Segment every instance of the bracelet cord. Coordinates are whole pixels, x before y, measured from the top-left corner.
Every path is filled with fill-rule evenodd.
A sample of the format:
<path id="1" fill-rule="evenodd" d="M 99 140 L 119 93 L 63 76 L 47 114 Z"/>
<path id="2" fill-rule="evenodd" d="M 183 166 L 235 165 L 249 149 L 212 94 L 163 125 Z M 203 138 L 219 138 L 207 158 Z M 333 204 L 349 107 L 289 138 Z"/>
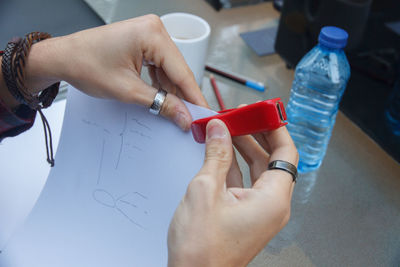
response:
<path id="1" fill-rule="evenodd" d="M 54 165 L 54 156 L 52 142 L 52 136 L 50 126 L 45 116 L 41 110 L 50 106 L 59 92 L 59 82 L 52 85 L 42 91 L 38 94 L 31 94 L 25 84 L 25 67 L 31 47 L 36 43 L 46 39 L 51 38 L 51 34 L 40 32 L 33 32 L 28 34 L 23 38 L 18 37 L 11 39 L 3 53 L 2 58 L 2 70 L 5 83 L 11 95 L 19 102 L 24 105 L 26 105 L 30 108 L 39 112 L 43 124 L 46 148 L 47 158 L 48 163 L 53 167 Z"/>

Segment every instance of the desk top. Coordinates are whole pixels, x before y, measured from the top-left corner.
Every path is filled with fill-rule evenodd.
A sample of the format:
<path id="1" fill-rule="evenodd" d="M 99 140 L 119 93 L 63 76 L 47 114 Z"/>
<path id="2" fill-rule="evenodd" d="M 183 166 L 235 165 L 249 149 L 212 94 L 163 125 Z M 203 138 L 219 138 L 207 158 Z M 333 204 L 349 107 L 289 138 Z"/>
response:
<path id="1" fill-rule="evenodd" d="M 400 266 L 400 166 L 350 120 L 343 113 L 339 112 L 325 159 L 320 169 L 316 172 L 300 176 L 294 192 L 291 218 L 288 224 L 253 261 L 249 266 Z M 242 103 L 251 103 L 262 99 L 281 97 L 287 103 L 294 74 L 293 70 L 288 70 L 285 64 L 277 54 L 259 58 L 239 37 L 239 33 L 271 26 L 278 24 L 279 13 L 274 10 L 271 3 L 243 7 L 215 12 L 205 1 L 187 0 L 159 1 L 155 0 L 141 1 L 121 0 L 114 5 L 112 14 L 106 14 L 100 10 L 98 0 L 86 0 L 108 23 L 147 13 L 155 13 L 159 15 L 174 11 L 191 12 L 204 18 L 211 24 L 212 32 L 207 62 L 220 67 L 263 82 L 267 81 L 269 87 L 265 93 L 260 93 L 220 77 L 216 77 L 227 108 L 234 107 Z M 202 89 L 212 108 L 218 109 L 218 104 L 209 82 L 206 71 Z M 248 184 L 249 174 L 245 169 L 244 174 Z M 246 166 L 241 158 L 240 165 Z"/>

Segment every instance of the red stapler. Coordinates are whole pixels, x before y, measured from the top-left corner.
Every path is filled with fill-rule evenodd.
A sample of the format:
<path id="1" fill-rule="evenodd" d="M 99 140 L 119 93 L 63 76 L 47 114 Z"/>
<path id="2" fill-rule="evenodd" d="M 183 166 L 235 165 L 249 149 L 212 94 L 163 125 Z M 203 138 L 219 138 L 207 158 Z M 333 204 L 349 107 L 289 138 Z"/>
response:
<path id="1" fill-rule="evenodd" d="M 206 134 L 206 126 L 209 121 L 213 119 L 220 119 L 225 123 L 230 132 L 231 136 L 237 136 L 251 134 L 273 130 L 278 128 L 287 124 L 285 110 L 280 98 L 273 99 L 262 101 L 239 108 L 225 110 L 219 111 L 219 114 L 201 119 L 192 122 L 191 128 L 194 139 L 199 143 L 204 143 Z"/>

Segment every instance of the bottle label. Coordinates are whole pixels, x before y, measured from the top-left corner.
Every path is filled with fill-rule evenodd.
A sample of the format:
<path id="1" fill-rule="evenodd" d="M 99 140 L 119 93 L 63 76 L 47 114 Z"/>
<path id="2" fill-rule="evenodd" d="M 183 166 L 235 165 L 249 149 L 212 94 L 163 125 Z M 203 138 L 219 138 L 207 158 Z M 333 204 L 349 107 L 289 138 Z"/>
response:
<path id="1" fill-rule="evenodd" d="M 331 67 L 330 69 L 331 73 L 331 79 L 333 83 L 337 83 L 337 85 L 340 81 L 340 76 L 339 72 L 338 59 L 336 54 L 334 53 L 330 53 L 329 55 Z"/>

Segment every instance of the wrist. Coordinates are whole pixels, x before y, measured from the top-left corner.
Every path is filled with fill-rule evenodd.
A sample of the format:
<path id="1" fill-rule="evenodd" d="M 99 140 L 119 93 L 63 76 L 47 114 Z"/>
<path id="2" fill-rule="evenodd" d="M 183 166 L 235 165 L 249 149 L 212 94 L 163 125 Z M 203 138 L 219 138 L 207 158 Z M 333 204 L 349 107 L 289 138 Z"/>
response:
<path id="1" fill-rule="evenodd" d="M 60 53 L 60 49 L 57 47 L 59 38 L 52 38 L 34 44 L 31 48 L 26 64 L 25 69 L 25 84 L 26 86 L 32 94 L 37 94 L 43 90 L 51 85 L 60 81 L 62 76 L 60 70 L 62 62 L 59 58 Z"/>

